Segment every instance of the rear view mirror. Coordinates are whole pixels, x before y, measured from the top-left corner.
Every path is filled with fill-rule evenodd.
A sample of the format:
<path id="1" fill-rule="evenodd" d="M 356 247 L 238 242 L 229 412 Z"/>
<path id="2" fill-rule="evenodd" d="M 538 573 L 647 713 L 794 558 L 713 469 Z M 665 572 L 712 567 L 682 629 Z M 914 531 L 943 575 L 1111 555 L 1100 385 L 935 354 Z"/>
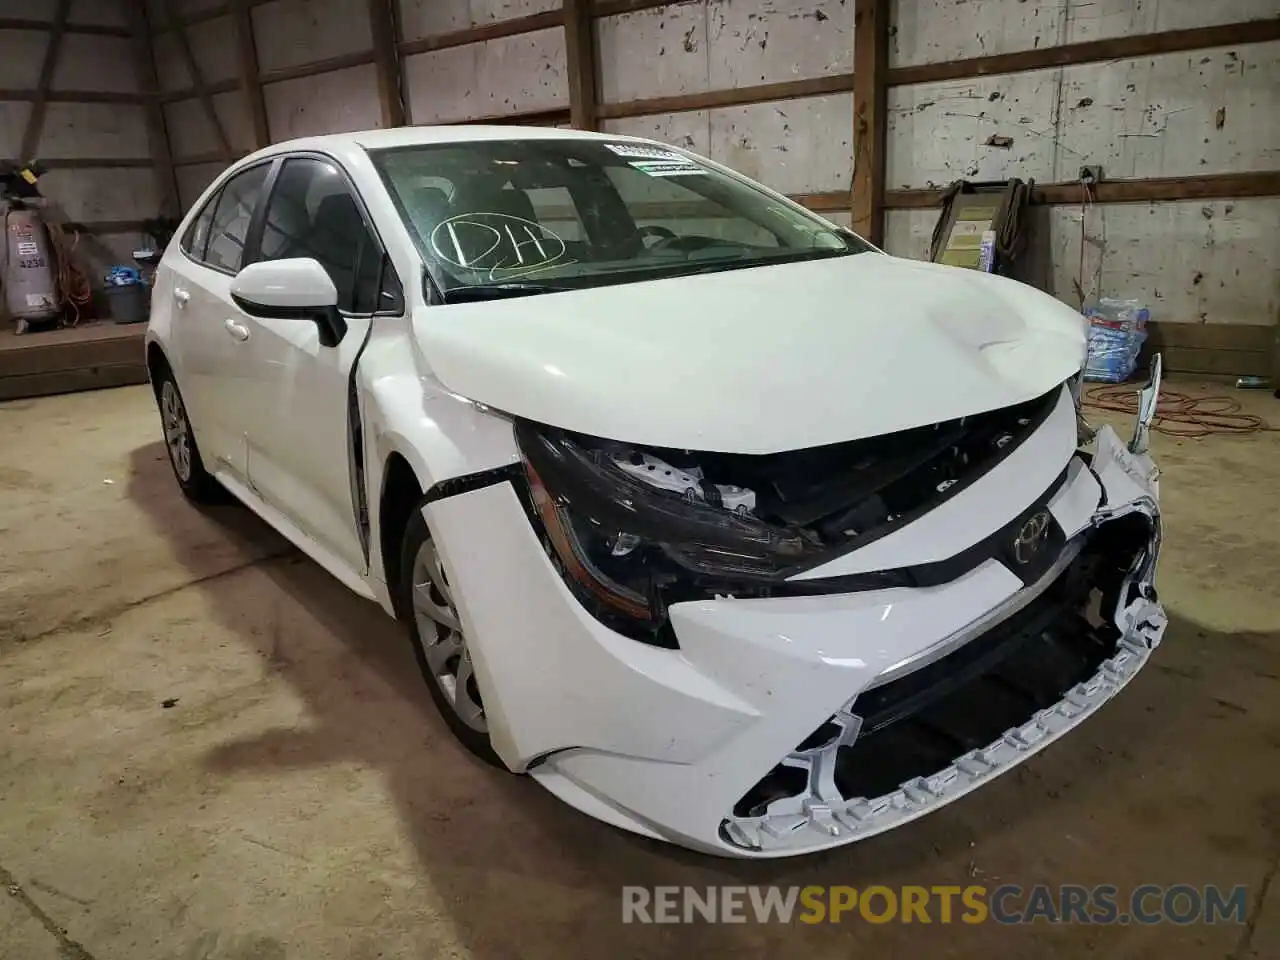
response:
<path id="1" fill-rule="evenodd" d="M 230 291 L 233 302 L 247 314 L 268 319 L 304 319 L 316 323 L 320 330 L 321 345 L 335 346 L 346 332 L 346 324 L 337 308 L 338 295 L 333 281 L 323 266 L 314 258 L 294 258 L 253 263 L 241 270 L 232 281 Z"/>

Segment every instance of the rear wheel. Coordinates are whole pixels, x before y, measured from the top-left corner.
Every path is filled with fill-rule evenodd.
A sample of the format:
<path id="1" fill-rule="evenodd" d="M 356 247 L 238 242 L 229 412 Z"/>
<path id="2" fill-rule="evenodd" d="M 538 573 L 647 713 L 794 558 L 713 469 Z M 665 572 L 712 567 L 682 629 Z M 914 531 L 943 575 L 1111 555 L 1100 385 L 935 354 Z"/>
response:
<path id="1" fill-rule="evenodd" d="M 475 674 L 467 640 L 441 558 L 419 510 L 414 509 L 406 528 L 401 555 L 400 609 L 405 612 L 408 628 L 416 657 L 438 711 L 459 741 L 474 754 L 491 765 L 506 768 L 491 746 L 483 700 Z"/>
<path id="2" fill-rule="evenodd" d="M 155 389 L 169 460 L 176 479 L 185 496 L 195 503 L 205 504 L 226 500 L 225 490 L 217 480 L 205 470 L 182 397 L 171 370 L 166 367 L 157 374 Z"/>

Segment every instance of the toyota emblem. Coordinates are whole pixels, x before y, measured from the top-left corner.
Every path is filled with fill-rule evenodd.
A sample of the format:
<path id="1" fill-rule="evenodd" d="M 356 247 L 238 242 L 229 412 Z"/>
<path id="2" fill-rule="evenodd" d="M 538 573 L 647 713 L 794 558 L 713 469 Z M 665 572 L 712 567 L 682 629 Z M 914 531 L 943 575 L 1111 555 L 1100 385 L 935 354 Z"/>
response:
<path id="1" fill-rule="evenodd" d="M 1050 517 L 1047 511 L 1041 510 L 1029 517 L 1020 528 L 1013 542 L 1013 553 L 1015 561 L 1022 566 L 1030 563 L 1040 551 L 1047 538 L 1050 521 Z"/>

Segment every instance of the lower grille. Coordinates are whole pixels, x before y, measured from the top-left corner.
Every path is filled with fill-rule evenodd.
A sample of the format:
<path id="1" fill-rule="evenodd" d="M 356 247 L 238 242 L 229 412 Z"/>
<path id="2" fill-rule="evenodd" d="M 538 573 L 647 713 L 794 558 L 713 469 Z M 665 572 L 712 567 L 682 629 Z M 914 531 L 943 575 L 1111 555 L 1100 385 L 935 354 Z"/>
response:
<path id="1" fill-rule="evenodd" d="M 847 709 L 861 722 L 854 742 L 837 747 L 834 768 L 835 787 L 843 798 L 874 798 L 893 791 L 911 779 L 930 775 L 967 752 L 985 746 L 1062 699 L 1068 691 L 1097 672 L 1101 664 L 1115 653 L 1121 633 L 1112 621 L 1126 575 L 1151 538 L 1151 521 L 1144 514 L 1134 513 L 1105 524 L 1091 532 L 1077 559 L 1033 602 L 952 653 L 913 672 L 859 695 Z M 774 801 L 802 793 L 807 780 L 786 760 L 771 771 L 734 806 L 735 817 L 763 816 Z M 832 743 L 843 728 L 833 717 L 797 747 L 797 754 Z"/>

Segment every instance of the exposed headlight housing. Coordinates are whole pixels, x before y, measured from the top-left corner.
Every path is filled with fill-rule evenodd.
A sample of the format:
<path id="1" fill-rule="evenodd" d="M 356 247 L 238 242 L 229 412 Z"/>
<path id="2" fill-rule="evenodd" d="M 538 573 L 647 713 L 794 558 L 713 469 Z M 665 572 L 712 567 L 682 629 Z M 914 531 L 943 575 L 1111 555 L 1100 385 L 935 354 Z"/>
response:
<path id="1" fill-rule="evenodd" d="M 799 529 L 785 529 L 706 503 L 696 502 L 656 489 L 632 477 L 615 465 L 605 448 L 585 445 L 566 432 L 522 422 L 515 431 L 522 452 L 532 507 L 554 559 L 581 602 L 608 625 L 628 635 L 662 645 L 676 645 L 666 629 L 666 606 L 670 602 L 716 595 L 718 586 L 737 595 L 780 582 L 801 562 L 823 546 Z"/>

